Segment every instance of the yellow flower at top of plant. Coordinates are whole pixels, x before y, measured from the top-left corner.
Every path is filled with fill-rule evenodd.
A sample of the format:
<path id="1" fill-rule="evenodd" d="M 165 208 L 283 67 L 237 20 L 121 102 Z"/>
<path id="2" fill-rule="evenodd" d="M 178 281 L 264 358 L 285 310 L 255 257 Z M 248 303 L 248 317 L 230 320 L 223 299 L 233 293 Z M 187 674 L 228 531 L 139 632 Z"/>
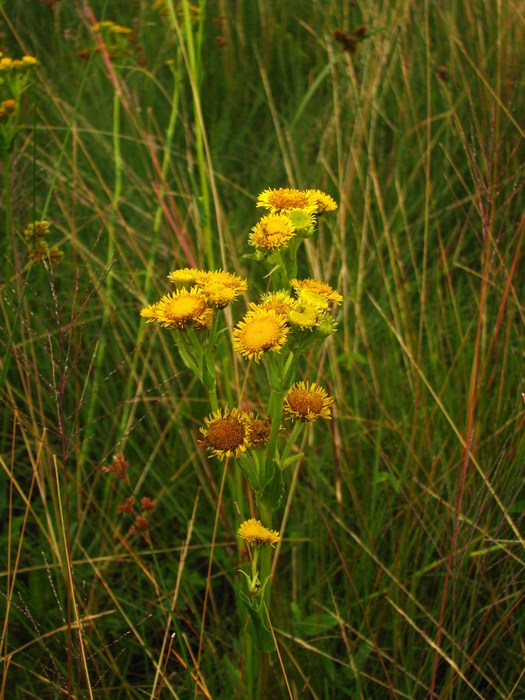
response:
<path id="1" fill-rule="evenodd" d="M 273 250 L 284 247 L 295 234 L 295 227 L 286 214 L 272 213 L 264 217 L 254 226 L 250 235 L 250 244 L 258 248 Z"/>
<path id="2" fill-rule="evenodd" d="M 290 283 L 292 288 L 295 289 L 299 296 L 301 297 L 302 293 L 305 292 L 305 300 L 313 303 L 312 299 L 308 300 L 308 293 L 311 292 L 317 295 L 328 302 L 338 304 L 342 302 L 343 298 L 339 293 L 334 290 L 326 283 L 311 279 L 306 279 L 302 280 L 292 279 Z"/>
<path id="3" fill-rule="evenodd" d="M 337 204 L 333 198 L 321 191 L 316 189 L 308 189 L 305 193 L 315 205 L 317 214 L 322 214 L 326 212 L 333 211 L 337 209 Z"/>
<path id="4" fill-rule="evenodd" d="M 262 296 L 261 301 L 259 304 L 252 302 L 249 303 L 250 309 L 254 311 L 259 309 L 274 310 L 277 314 L 287 318 L 288 313 L 296 301 L 285 291 L 279 291 L 277 292 L 270 292 Z"/>
<path id="5" fill-rule="evenodd" d="M 250 446 L 249 429 L 251 418 L 250 414 L 235 408 L 231 410 L 225 408 L 224 412 L 220 409 L 204 419 L 206 428 L 199 428 L 203 437 L 201 443 L 205 445 L 211 456 L 215 456 L 221 461 L 226 457 L 236 457 Z"/>
<path id="6" fill-rule="evenodd" d="M 193 268 L 183 268 L 170 272 L 168 275 L 168 279 L 175 284 L 177 289 L 184 289 L 192 287 L 195 284 L 196 276 L 199 271 Z"/>
<path id="7" fill-rule="evenodd" d="M 249 359 L 254 358 L 258 363 L 264 353 L 268 351 L 279 352 L 286 340 L 289 329 L 286 324 L 286 319 L 282 316 L 277 314 L 274 310 L 260 309 L 246 313 L 244 318 L 233 331 L 233 350 Z"/>
<path id="8" fill-rule="evenodd" d="M 257 202 L 257 207 L 263 207 L 270 210 L 283 212 L 296 209 L 308 209 L 313 213 L 315 210 L 315 201 L 304 191 L 291 188 L 282 188 L 274 189 L 270 188 L 263 191 L 259 196 Z"/>
<path id="9" fill-rule="evenodd" d="M 284 409 L 293 419 L 308 422 L 313 421 L 320 417 L 330 419 L 331 417 L 331 407 L 333 403 L 333 398 L 329 396 L 323 388 L 313 383 L 309 384 L 302 381 L 293 385 L 287 393 L 284 400 Z"/>
<path id="10" fill-rule="evenodd" d="M 261 522 L 253 518 L 243 522 L 237 531 L 239 536 L 249 544 L 258 547 L 273 545 L 281 540 L 279 532 L 270 530 L 263 526 Z"/>
<path id="11" fill-rule="evenodd" d="M 164 327 L 183 330 L 190 324 L 194 324 L 197 329 L 207 328 L 210 324 L 213 316 L 213 311 L 208 305 L 202 291 L 193 289 L 189 291 L 180 290 L 164 296 L 157 302 L 142 309 L 140 313 L 149 322 L 155 322 Z"/>

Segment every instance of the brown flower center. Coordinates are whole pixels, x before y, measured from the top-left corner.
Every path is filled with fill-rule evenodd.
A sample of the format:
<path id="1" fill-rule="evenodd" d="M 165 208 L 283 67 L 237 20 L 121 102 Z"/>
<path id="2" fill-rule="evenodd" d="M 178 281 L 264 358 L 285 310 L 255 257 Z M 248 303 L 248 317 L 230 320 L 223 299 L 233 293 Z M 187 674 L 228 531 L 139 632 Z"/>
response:
<path id="1" fill-rule="evenodd" d="M 219 419 L 210 424 L 206 436 L 206 441 L 213 449 L 225 452 L 230 451 L 235 451 L 245 443 L 246 428 L 243 422 L 239 418 L 233 417 L 228 417 Z"/>
<path id="2" fill-rule="evenodd" d="M 318 415 L 321 414 L 324 404 L 323 397 L 317 393 L 311 392 L 306 392 L 302 390 L 296 390 L 289 393 L 287 400 L 291 410 L 300 415 L 305 417 L 310 414 Z"/>

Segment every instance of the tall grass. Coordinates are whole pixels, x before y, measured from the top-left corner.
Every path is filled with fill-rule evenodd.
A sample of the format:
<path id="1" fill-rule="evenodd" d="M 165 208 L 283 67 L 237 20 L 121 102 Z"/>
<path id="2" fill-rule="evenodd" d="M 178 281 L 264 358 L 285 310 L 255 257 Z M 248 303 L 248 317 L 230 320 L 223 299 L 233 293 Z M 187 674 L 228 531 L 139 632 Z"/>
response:
<path id="1" fill-rule="evenodd" d="M 247 235 L 254 222 L 254 199 L 266 186 L 320 187 L 340 202 L 336 223 L 323 222 L 300 262 L 301 276 L 327 280 L 345 296 L 337 334 L 302 363 L 304 379 L 323 379 L 335 396 L 336 414 L 330 427 L 320 426 L 305 437 L 304 454 L 288 477 L 286 500 L 277 514 L 283 539 L 275 551 L 271 619 L 279 652 L 270 658 L 269 698 L 523 698 L 523 473 L 524 226 L 523 13 L 519 2 L 313 2 L 166 3 L 163 15 L 148 2 L 14 2 L 1 3 L 3 53 L 39 57 L 36 85 L 25 96 L 23 126 L 10 157 L 9 231 L 2 232 L 6 276 L 1 283 L 1 405 L 2 616 L 0 697 L 246 698 L 246 630 L 234 596 L 244 555 L 235 538 L 240 513 L 249 518 L 253 505 L 234 470 L 221 490 L 222 469 L 197 446 L 198 428 L 209 409 L 204 395 L 177 358 L 169 332 L 146 332 L 137 312 L 166 290 L 166 274 L 177 266 L 214 266 L 249 275 Z M 232 355 L 221 360 L 221 401 L 234 406 L 239 396 L 256 411 L 262 387 L 243 359 Z M 90 26 L 103 18 L 134 29 L 131 55 L 120 61 L 102 51 L 82 62 L 76 53 L 97 43 Z M 22 231 L 31 221 L 48 218 L 65 259 L 60 264 L 28 266 Z M 130 521 L 116 509 L 130 495 L 155 499 L 148 539 L 129 533 Z M 334 41 L 335 29 L 353 33 L 361 24 L 367 28 L 353 55 Z M 101 471 L 117 452 L 126 455 L 129 482 Z M 250 298 L 264 290 L 264 281 L 252 274 Z M 230 322 L 242 316 L 242 302 Z"/>

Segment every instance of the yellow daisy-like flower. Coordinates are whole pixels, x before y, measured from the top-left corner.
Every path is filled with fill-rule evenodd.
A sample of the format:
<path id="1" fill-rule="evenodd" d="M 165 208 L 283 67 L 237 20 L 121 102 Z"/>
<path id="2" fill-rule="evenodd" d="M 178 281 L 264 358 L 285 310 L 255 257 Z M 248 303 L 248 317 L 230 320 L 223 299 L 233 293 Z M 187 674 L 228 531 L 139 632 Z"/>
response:
<path id="1" fill-rule="evenodd" d="M 182 330 L 192 323 L 198 328 L 208 327 L 214 311 L 209 308 L 205 297 L 200 290 L 177 290 L 176 292 L 166 295 L 159 301 L 142 309 L 140 313 L 149 322 L 156 322 L 165 327 Z"/>
<path id="2" fill-rule="evenodd" d="M 220 287 L 229 289 L 233 293 L 233 297 L 223 305 L 225 305 L 238 296 L 245 293 L 248 288 L 247 280 L 235 274 L 220 270 L 216 271 L 196 271 L 195 284 L 202 289 L 206 294 L 206 289 L 215 289 L 215 295 Z M 231 294 L 224 292 L 223 296 L 231 296 Z"/>
<path id="3" fill-rule="evenodd" d="M 315 189 L 310 189 L 305 191 L 305 193 L 315 205 L 317 214 L 323 214 L 323 213 L 336 210 L 338 205 L 333 198 L 319 190 Z"/>
<path id="4" fill-rule="evenodd" d="M 284 400 L 284 409 L 293 419 L 307 422 L 311 422 L 320 417 L 330 419 L 331 417 L 331 407 L 333 403 L 333 398 L 329 396 L 323 388 L 314 383 L 310 384 L 301 381 L 293 385 L 287 393 Z"/>
<path id="5" fill-rule="evenodd" d="M 223 308 L 225 307 L 236 298 L 235 290 L 219 282 L 214 282 L 212 281 L 206 284 L 201 288 L 209 303 L 219 308 Z"/>
<path id="6" fill-rule="evenodd" d="M 223 414 L 221 409 L 204 419 L 206 427 L 199 429 L 203 437 L 201 444 L 205 445 L 211 456 L 215 456 L 221 461 L 226 457 L 236 457 L 250 446 L 249 429 L 251 417 L 248 413 L 235 408 L 231 410 L 225 409 Z"/>
<path id="7" fill-rule="evenodd" d="M 239 536 L 249 544 L 259 547 L 270 545 L 272 546 L 281 540 L 279 532 L 270 530 L 263 526 L 261 522 L 253 518 L 243 522 L 237 531 Z"/>
<path id="8" fill-rule="evenodd" d="M 292 326 L 294 326 L 302 330 L 311 329 L 317 324 L 319 317 L 318 307 L 307 302 L 298 300 L 288 312 L 288 320 Z"/>
<path id="9" fill-rule="evenodd" d="M 250 359 L 254 358 L 257 363 L 263 354 L 268 351 L 279 352 L 286 340 L 289 331 L 285 318 L 279 315 L 274 310 L 259 309 L 247 313 L 244 318 L 233 331 L 233 345 L 234 351 Z"/>
<path id="10" fill-rule="evenodd" d="M 250 309 L 255 310 L 259 309 L 274 310 L 279 315 L 287 317 L 288 312 L 296 301 L 290 296 L 288 292 L 282 291 L 270 292 L 262 296 L 261 301 L 259 304 L 250 301 Z"/>
<path id="11" fill-rule="evenodd" d="M 168 278 L 170 281 L 174 283 L 177 289 L 184 289 L 192 287 L 195 284 L 196 276 L 199 271 L 193 268 L 183 268 L 175 270 L 169 273 Z"/>
<path id="12" fill-rule="evenodd" d="M 326 283 L 311 279 L 307 279 L 301 280 L 293 279 L 290 284 L 297 292 L 300 297 L 303 292 L 312 292 L 323 298 L 328 302 L 332 302 L 338 304 L 342 302 L 343 298 L 339 293 L 334 290 Z"/>
<path id="13" fill-rule="evenodd" d="M 259 248 L 274 250 L 286 245 L 291 238 L 295 235 L 295 227 L 286 215 L 277 213 L 265 216 L 254 226 L 250 235 L 250 244 Z"/>
<path id="14" fill-rule="evenodd" d="M 300 209 L 311 208 L 316 203 L 305 193 L 307 192 L 291 188 L 282 188 L 274 189 L 270 188 L 263 191 L 259 196 L 257 202 L 257 207 L 263 207 L 275 211 L 287 211 L 295 209 Z"/>

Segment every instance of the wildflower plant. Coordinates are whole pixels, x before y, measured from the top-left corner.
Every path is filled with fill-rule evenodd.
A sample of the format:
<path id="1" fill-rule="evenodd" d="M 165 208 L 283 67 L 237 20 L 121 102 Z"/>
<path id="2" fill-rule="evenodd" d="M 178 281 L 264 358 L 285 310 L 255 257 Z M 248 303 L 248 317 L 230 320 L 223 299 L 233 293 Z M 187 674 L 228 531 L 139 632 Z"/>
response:
<path id="1" fill-rule="evenodd" d="M 247 546 L 251 562 L 250 573 L 243 572 L 248 589 L 240 595 L 250 616 L 252 636 L 260 652 L 269 652 L 275 648 L 272 634 L 267 624 L 267 612 L 270 595 L 271 548 L 281 539 L 280 533 L 271 529 L 273 516 L 281 501 L 284 489 L 283 472 L 303 455 L 292 452 L 301 431 L 318 419 L 330 419 L 333 400 L 322 386 L 297 378 L 301 360 L 309 350 L 336 330 L 334 314 L 342 296 L 325 281 L 298 278 L 297 254 L 302 241 L 315 235 L 318 217 L 337 208 L 335 201 L 320 190 L 266 189 L 257 199 L 257 206 L 267 210 L 249 234 L 249 243 L 255 250 L 244 257 L 265 266 L 270 289 L 256 301 L 251 301 L 247 311 L 230 333 L 221 311 L 248 291 L 248 281 L 228 271 L 206 271 L 188 268 L 172 271 L 167 277 L 176 289 L 141 310 L 142 318 L 172 331 L 182 360 L 207 389 L 212 409 L 200 429 L 200 442 L 210 458 L 235 460 L 255 497 L 260 519 L 250 518 L 241 524 L 238 533 Z M 268 403 L 259 415 L 236 407 L 219 405 L 215 356 L 227 338 L 235 352 L 246 360 L 264 368 L 268 386 Z"/>

